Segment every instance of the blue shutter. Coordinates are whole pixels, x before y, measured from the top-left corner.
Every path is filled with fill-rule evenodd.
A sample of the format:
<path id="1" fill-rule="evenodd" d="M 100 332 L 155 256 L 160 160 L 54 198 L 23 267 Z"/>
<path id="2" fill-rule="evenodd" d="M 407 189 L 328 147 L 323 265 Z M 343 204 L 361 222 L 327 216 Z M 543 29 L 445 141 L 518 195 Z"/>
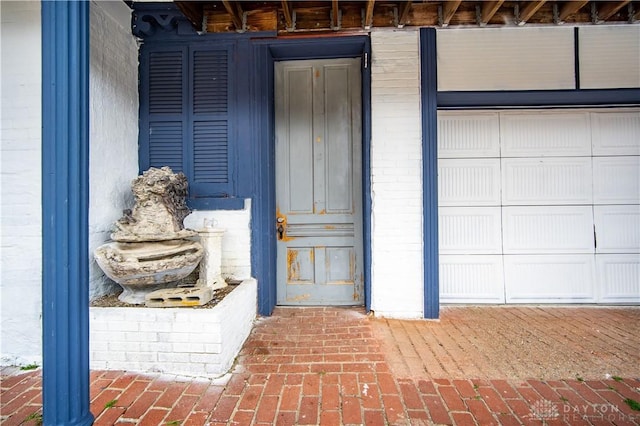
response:
<path id="1" fill-rule="evenodd" d="M 149 167 L 156 167 L 169 166 L 175 172 L 183 171 L 183 134 L 182 129 L 183 125 L 182 121 L 173 121 L 167 122 L 159 121 L 149 122 Z"/>
<path id="2" fill-rule="evenodd" d="M 228 128 L 226 120 L 211 120 L 213 121 L 195 122 L 194 125 L 193 137 L 194 147 L 194 181 L 203 183 L 222 184 L 226 184 L 229 182 L 228 145 Z"/>
<path id="3" fill-rule="evenodd" d="M 230 143 L 232 128 L 230 124 L 230 114 L 231 110 L 230 53 L 229 47 L 219 47 L 215 49 L 201 49 L 193 50 L 191 58 L 192 62 L 193 81 L 192 88 L 192 110 L 190 128 L 192 135 L 192 168 L 193 180 L 190 189 L 195 197 L 207 196 L 228 197 L 233 196 L 232 163 L 232 156 Z"/>
<path id="4" fill-rule="evenodd" d="M 157 167 L 170 166 L 174 172 L 185 171 L 184 154 L 185 150 L 184 139 L 186 124 L 185 120 L 187 109 L 187 73 L 186 49 L 182 48 L 167 51 L 151 51 L 142 56 L 141 68 L 146 73 L 142 75 L 141 86 L 140 154 L 141 172 L 150 167 Z"/>
<path id="5" fill-rule="evenodd" d="M 236 198 L 234 181 L 235 157 L 234 138 L 235 82 L 232 57 L 234 43 L 209 44 L 194 43 L 180 46 L 153 44 L 143 45 L 141 54 L 140 119 L 140 168 L 142 172 L 150 167 L 170 166 L 174 171 L 182 171 L 188 177 L 190 205 L 195 208 L 243 208 L 243 199 Z"/>
<path id="6" fill-rule="evenodd" d="M 193 57 L 194 67 L 193 110 L 194 114 L 227 114 L 228 110 L 228 93 L 229 89 L 228 74 L 228 50 L 219 50 L 217 51 L 195 51 Z"/>
<path id="7" fill-rule="evenodd" d="M 152 52 L 149 56 L 149 114 L 181 114 L 183 110 L 183 73 L 182 60 L 183 52 L 179 51 L 173 51 L 169 52 Z"/>

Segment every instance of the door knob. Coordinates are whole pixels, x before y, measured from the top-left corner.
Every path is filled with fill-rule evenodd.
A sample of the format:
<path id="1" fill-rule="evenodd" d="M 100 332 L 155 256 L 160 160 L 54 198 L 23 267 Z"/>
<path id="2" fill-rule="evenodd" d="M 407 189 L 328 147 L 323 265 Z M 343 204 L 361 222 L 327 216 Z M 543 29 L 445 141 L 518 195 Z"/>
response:
<path id="1" fill-rule="evenodd" d="M 277 227 L 278 237 L 281 241 L 283 239 L 284 231 L 284 222 L 285 222 L 284 218 L 278 216 L 277 221 L 278 226 Z"/>

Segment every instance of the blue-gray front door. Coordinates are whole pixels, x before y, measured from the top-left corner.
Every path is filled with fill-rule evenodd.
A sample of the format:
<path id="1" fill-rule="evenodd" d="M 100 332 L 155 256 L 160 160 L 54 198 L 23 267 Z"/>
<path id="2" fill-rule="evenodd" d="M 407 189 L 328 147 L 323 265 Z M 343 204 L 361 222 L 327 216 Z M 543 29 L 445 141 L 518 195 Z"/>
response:
<path id="1" fill-rule="evenodd" d="M 359 305 L 363 303 L 362 199 L 361 77 L 360 58 L 292 61 L 277 62 L 275 68 L 276 143 L 276 188 L 277 276 L 277 302 L 281 305 Z"/>

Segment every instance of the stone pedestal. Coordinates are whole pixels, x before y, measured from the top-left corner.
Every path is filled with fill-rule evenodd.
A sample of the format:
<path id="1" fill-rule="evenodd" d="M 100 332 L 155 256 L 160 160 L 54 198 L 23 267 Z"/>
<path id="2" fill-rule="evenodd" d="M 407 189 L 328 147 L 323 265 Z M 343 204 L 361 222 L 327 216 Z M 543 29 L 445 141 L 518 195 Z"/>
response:
<path id="1" fill-rule="evenodd" d="M 226 287 L 227 285 L 221 274 L 222 240 L 225 230 L 221 228 L 206 227 L 198 231 L 200 242 L 204 249 L 204 256 L 200 263 L 200 278 L 197 283 L 197 286 L 213 288 L 214 290 Z"/>

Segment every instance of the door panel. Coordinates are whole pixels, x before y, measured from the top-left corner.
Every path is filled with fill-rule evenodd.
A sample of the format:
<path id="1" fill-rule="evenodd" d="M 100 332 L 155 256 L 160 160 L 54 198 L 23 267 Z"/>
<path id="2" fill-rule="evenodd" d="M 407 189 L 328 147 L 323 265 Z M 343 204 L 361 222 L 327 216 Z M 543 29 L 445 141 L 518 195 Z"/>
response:
<path id="1" fill-rule="evenodd" d="M 277 220 L 274 225 L 277 230 L 277 302 L 282 305 L 353 305 L 363 303 L 362 260 L 361 110 L 360 59 L 336 59 L 280 62 L 275 65 L 276 143 L 276 186 Z"/>

